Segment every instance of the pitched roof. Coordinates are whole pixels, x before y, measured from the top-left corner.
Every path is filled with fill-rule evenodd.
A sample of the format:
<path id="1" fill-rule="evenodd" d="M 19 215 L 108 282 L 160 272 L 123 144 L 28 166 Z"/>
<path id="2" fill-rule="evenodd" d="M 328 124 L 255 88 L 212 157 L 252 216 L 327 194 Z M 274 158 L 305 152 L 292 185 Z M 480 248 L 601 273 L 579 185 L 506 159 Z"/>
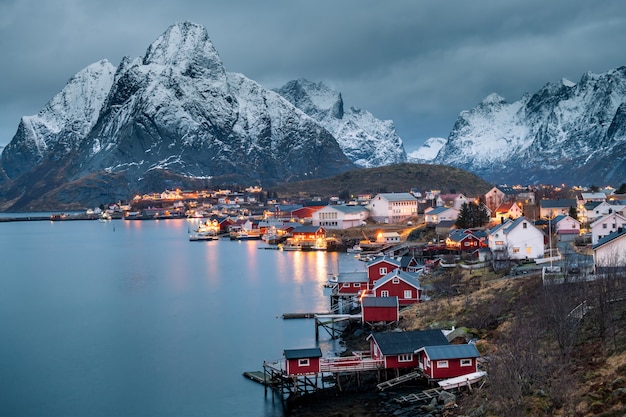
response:
<path id="1" fill-rule="evenodd" d="M 286 359 L 314 358 L 322 357 L 321 348 L 307 348 L 305 349 L 294 349 L 284 350 L 284 355 Z"/>
<path id="2" fill-rule="evenodd" d="M 577 207 L 577 201 L 574 199 L 559 199 L 555 200 L 541 200 L 540 203 L 541 208 L 564 208 Z"/>
<path id="3" fill-rule="evenodd" d="M 620 238 L 626 235 L 626 228 L 621 230 L 619 228 L 617 232 L 611 233 L 610 234 L 598 240 L 596 244 L 592 246 L 592 250 L 595 250 L 600 247 L 618 238 Z"/>
<path id="4" fill-rule="evenodd" d="M 423 350 L 428 356 L 430 360 L 439 360 L 463 358 L 471 358 L 480 357 L 480 354 L 474 344 L 455 344 L 451 345 L 433 346 L 425 346 L 419 350 Z"/>
<path id="5" fill-rule="evenodd" d="M 362 307 L 398 307 L 399 304 L 397 296 L 389 297 L 377 297 L 367 296 L 363 297 L 361 301 Z"/>
<path id="6" fill-rule="evenodd" d="M 328 206 L 339 211 L 343 213 L 349 214 L 354 213 L 365 212 L 369 211 L 364 206 L 358 205 L 331 205 L 333 206 Z"/>
<path id="7" fill-rule="evenodd" d="M 408 193 L 381 193 L 376 196 L 379 196 L 391 202 L 405 201 L 409 200 L 410 201 L 417 201 L 417 200 L 412 194 Z"/>
<path id="8" fill-rule="evenodd" d="M 412 286 L 418 289 L 421 288 L 418 278 L 414 275 L 408 272 L 403 271 L 400 269 L 395 269 L 395 270 L 380 278 L 376 283 L 373 289 L 376 289 L 393 279 L 398 278 L 402 280 Z"/>
<path id="9" fill-rule="evenodd" d="M 417 350 L 425 346 L 434 346 L 447 345 L 449 343 L 441 330 L 417 330 L 419 331 L 399 332 L 395 332 L 373 333 L 369 336 L 375 340 L 383 355 L 396 355 L 409 353 L 413 353 Z"/>
<path id="10" fill-rule="evenodd" d="M 337 275 L 337 282 L 340 283 L 367 282 L 368 282 L 368 276 L 366 271 L 355 271 L 353 272 L 342 272 Z"/>
<path id="11" fill-rule="evenodd" d="M 380 256 L 371 261 L 366 263 L 366 268 L 368 268 L 371 266 L 384 261 L 393 265 L 400 266 L 400 262 L 398 261 L 393 258 L 385 256 Z"/>

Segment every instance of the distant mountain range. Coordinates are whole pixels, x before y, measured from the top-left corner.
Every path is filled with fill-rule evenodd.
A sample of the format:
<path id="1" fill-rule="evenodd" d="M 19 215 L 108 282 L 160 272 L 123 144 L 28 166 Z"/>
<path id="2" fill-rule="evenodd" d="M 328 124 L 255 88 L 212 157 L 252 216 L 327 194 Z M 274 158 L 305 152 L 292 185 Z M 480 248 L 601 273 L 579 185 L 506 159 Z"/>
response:
<path id="1" fill-rule="evenodd" d="M 493 183 L 525 184 L 542 183 L 576 185 L 619 185 L 626 182 L 626 67 L 621 67 L 602 74 L 585 73 L 577 84 L 567 80 L 556 83 L 548 83 L 536 93 L 524 95 L 521 99 L 510 104 L 497 94 L 491 94 L 474 108 L 461 113 L 446 142 L 432 162 L 439 164 L 449 164 L 477 174 Z"/>
<path id="2" fill-rule="evenodd" d="M 342 95 L 323 84 L 297 79 L 272 92 L 241 74 L 227 72 L 204 27 L 186 21 L 169 27 L 140 58 L 124 58 L 117 68 L 104 59 L 78 72 L 56 96 L 36 115 L 23 117 L 11 142 L 3 149 L 0 161 L 0 210 L 31 210 L 87 207 L 127 198 L 135 194 L 170 188 L 194 188 L 237 184 L 243 186 L 260 184 L 265 187 L 302 180 L 324 178 L 354 169 L 413 162 L 443 164 L 461 168 L 494 183 L 516 183 L 617 184 L 626 180 L 625 148 L 626 68 L 620 68 L 601 74 L 586 73 L 579 82 L 550 83 L 533 95 L 526 95 L 511 105 L 495 93 L 487 97 L 476 108 L 462 112 L 447 139 L 430 138 L 420 150 L 407 155 L 392 121 L 381 121 L 365 110 L 344 107 Z"/>

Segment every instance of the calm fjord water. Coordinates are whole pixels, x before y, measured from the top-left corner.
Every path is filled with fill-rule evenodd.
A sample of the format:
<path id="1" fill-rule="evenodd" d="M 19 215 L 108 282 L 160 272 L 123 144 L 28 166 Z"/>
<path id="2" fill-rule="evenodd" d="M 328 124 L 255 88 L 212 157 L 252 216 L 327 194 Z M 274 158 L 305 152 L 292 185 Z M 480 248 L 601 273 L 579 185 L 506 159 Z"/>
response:
<path id="1" fill-rule="evenodd" d="M 107 222 L 87 221 L 50 222 L 46 221 L 0 223 L 0 416 L 282 416 L 281 403 L 263 395 L 263 387 L 242 377 L 243 371 L 262 370 L 262 361 L 280 358 L 284 348 L 315 347 L 314 326 L 312 320 L 283 320 L 278 317 L 285 312 L 327 311 L 329 305 L 320 288 L 331 272 L 354 270 L 362 266 L 349 254 L 259 250 L 266 244 L 256 241 L 188 242 L 188 231 L 198 224 L 188 220 L 122 221 Z M 323 351 L 333 348 L 332 342 L 321 332 Z"/>

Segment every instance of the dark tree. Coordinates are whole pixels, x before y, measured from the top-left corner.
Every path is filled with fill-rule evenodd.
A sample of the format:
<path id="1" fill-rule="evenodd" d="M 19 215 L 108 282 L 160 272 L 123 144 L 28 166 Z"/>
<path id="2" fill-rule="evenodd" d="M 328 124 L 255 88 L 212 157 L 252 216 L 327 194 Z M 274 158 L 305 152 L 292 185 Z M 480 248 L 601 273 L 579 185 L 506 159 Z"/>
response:
<path id="1" fill-rule="evenodd" d="M 578 215 L 577 211 L 575 207 L 571 207 L 570 206 L 568 215 L 574 219 L 578 220 Z"/>
<path id="2" fill-rule="evenodd" d="M 476 204 L 472 202 L 467 203 L 463 203 L 461 207 L 460 212 L 455 224 L 459 228 L 469 228 L 480 227 L 489 222 L 489 216 L 487 210 L 485 206 L 481 204 Z"/>
<path id="3" fill-rule="evenodd" d="M 616 192 L 616 194 L 626 194 L 626 183 L 622 183 Z"/>

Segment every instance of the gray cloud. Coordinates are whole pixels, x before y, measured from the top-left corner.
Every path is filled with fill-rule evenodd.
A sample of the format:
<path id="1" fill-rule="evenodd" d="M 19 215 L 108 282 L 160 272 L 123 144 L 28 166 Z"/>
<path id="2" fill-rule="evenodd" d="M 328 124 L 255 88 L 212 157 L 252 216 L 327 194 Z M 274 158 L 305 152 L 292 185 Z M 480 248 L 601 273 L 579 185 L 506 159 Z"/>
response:
<path id="1" fill-rule="evenodd" d="M 438 2 L 409 0 L 380 1 L 354 0 L 305 2 L 289 0 L 263 1 L 154 1 L 6 0 L 0 4 L 0 75 L 0 145 L 10 142 L 22 115 L 36 114 L 53 95 L 60 91 L 71 76 L 89 64 L 105 58 L 117 65 L 123 56 L 142 56 L 150 43 L 175 22 L 189 20 L 205 26 L 228 71 L 239 72 L 269 88 L 277 87 L 292 79 L 303 77 L 313 81 L 323 81 L 343 94 L 345 104 L 369 110 L 380 119 L 393 119 L 408 151 L 415 149 L 428 137 L 448 135 L 460 111 L 473 107 L 488 94 L 495 92 L 512 102 L 526 92 L 534 92 L 547 82 L 555 82 L 564 77 L 576 82 L 585 71 L 602 72 L 626 64 L 622 46 L 626 44 L 626 3 L 619 1 L 596 1 L 576 0 L 547 2 L 537 0 L 511 1 L 487 0 Z"/>

